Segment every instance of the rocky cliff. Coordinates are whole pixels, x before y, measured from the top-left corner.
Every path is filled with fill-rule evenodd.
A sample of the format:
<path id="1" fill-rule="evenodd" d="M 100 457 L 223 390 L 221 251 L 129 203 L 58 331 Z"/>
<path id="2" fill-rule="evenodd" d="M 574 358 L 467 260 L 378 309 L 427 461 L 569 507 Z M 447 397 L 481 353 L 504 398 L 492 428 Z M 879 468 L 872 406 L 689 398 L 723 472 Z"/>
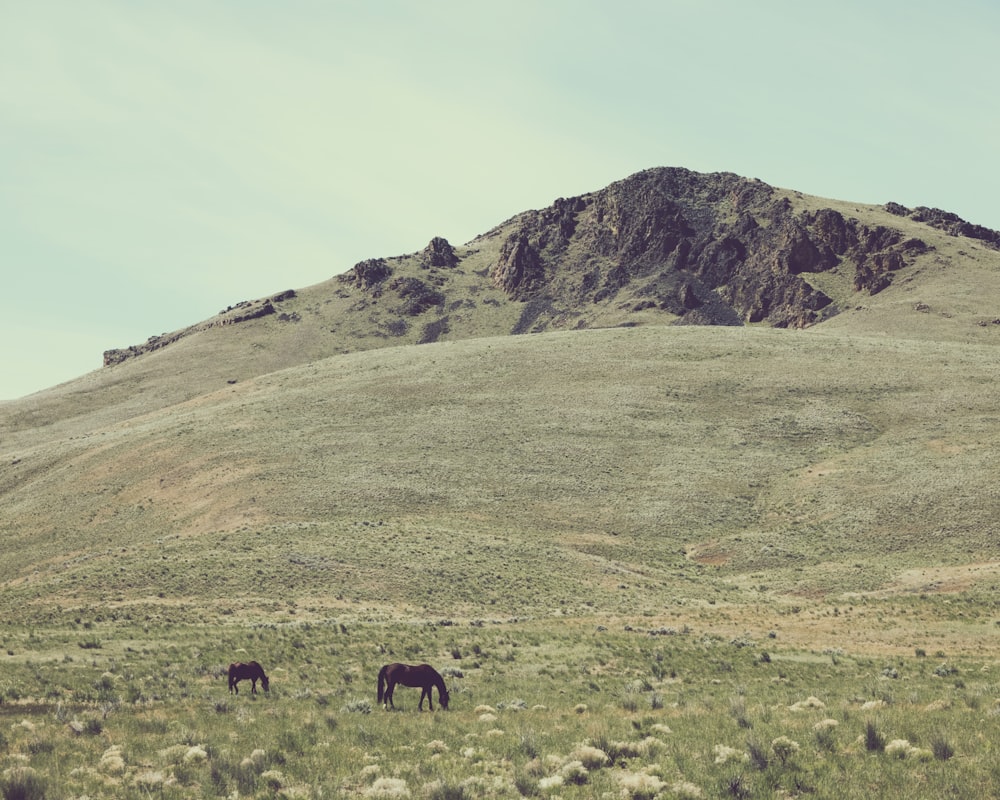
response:
<path id="1" fill-rule="evenodd" d="M 838 312 L 829 297 L 811 287 L 802 275 L 836 269 L 853 271 L 855 290 L 873 294 L 889 286 L 895 273 L 928 247 L 924 242 L 887 227 L 864 225 L 832 209 L 796 213 L 788 198 L 762 182 L 725 173 L 704 175 L 677 168 L 647 170 L 592 194 L 557 201 L 548 208 L 519 215 L 506 234 L 492 277 L 512 300 L 546 299 L 557 305 L 597 303 L 627 295 L 636 309 L 659 308 L 693 324 L 737 324 L 760 321 L 777 327 L 802 327 Z"/>

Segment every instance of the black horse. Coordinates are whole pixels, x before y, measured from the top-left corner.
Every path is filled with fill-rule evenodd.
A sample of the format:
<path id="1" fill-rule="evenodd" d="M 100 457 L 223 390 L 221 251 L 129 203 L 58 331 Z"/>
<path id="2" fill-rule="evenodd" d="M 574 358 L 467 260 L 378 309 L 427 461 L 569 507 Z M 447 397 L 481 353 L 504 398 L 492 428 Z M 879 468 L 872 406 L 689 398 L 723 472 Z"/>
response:
<path id="1" fill-rule="evenodd" d="M 382 667 L 378 675 L 377 702 L 383 704 L 383 708 L 393 707 L 393 693 L 397 683 L 408 687 L 421 688 L 422 691 L 418 707 L 422 712 L 422 706 L 425 696 L 433 712 L 432 689 L 437 687 L 441 708 L 447 710 L 449 701 L 449 695 L 443 678 L 434 668 L 427 664 L 423 664 L 415 666 L 398 663 L 392 663 Z"/>
<path id="2" fill-rule="evenodd" d="M 256 684 L 259 679 L 265 692 L 269 690 L 269 680 L 263 669 L 258 662 L 252 661 L 247 663 L 234 663 L 230 664 L 228 672 L 229 687 L 230 693 L 235 692 L 237 695 L 239 691 L 237 685 L 240 680 L 250 680 L 252 685 L 252 693 L 257 694 Z"/>

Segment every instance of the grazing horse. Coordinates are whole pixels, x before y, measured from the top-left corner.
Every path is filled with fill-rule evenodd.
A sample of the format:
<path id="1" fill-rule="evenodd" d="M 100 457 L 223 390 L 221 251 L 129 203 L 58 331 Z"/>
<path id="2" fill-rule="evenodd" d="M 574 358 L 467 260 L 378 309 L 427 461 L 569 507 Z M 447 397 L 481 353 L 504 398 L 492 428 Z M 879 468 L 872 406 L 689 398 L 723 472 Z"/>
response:
<path id="1" fill-rule="evenodd" d="M 422 691 L 418 707 L 422 712 L 422 706 L 425 696 L 428 701 L 430 710 L 433 712 L 432 689 L 437 687 L 441 708 L 447 710 L 449 701 L 449 695 L 443 678 L 434 668 L 427 664 L 423 664 L 415 666 L 398 663 L 392 663 L 382 667 L 378 676 L 377 701 L 385 708 L 393 707 L 393 693 L 397 683 L 408 687 L 421 688 Z"/>
<path id="2" fill-rule="evenodd" d="M 238 686 L 237 685 L 240 680 L 250 680 L 252 685 L 252 693 L 257 694 L 256 684 L 259 679 L 265 692 L 269 690 L 269 680 L 260 664 L 255 661 L 246 663 L 234 663 L 230 664 L 228 672 L 229 687 L 230 693 L 234 692 L 238 695 Z"/>

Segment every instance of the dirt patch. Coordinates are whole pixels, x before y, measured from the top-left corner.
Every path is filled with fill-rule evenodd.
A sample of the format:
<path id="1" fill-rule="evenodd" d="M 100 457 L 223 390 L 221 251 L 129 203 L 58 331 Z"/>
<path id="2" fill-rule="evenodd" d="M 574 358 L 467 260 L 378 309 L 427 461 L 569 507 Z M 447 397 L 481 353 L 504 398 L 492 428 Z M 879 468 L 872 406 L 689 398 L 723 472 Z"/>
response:
<path id="1" fill-rule="evenodd" d="M 729 551 L 725 550 L 715 541 L 712 541 L 689 546 L 686 551 L 686 555 L 687 559 L 699 564 L 709 566 L 722 566 L 730 562 L 732 555 Z"/>

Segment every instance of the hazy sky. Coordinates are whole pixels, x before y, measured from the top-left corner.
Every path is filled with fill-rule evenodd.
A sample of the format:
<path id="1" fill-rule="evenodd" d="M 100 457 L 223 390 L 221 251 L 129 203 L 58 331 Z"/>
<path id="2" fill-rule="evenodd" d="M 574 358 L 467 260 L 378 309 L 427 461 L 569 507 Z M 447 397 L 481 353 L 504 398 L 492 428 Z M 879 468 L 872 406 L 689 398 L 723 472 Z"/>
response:
<path id="1" fill-rule="evenodd" d="M 993 0 L 842 0 L 835 2 L 716 0 L 504 0 L 281 0 L 0 0 L 0 246 L 4 307 L 0 320 L 0 398 L 18 397 L 100 368 L 103 352 L 203 320 L 232 303 L 327 280 L 365 258 L 413 253 L 439 234 L 458 246 L 521 211 L 596 189 L 650 166 L 681 166 L 702 172 L 727 171 L 816 195 L 861 202 L 935 206 L 1000 230 L 1000 5 Z"/>

